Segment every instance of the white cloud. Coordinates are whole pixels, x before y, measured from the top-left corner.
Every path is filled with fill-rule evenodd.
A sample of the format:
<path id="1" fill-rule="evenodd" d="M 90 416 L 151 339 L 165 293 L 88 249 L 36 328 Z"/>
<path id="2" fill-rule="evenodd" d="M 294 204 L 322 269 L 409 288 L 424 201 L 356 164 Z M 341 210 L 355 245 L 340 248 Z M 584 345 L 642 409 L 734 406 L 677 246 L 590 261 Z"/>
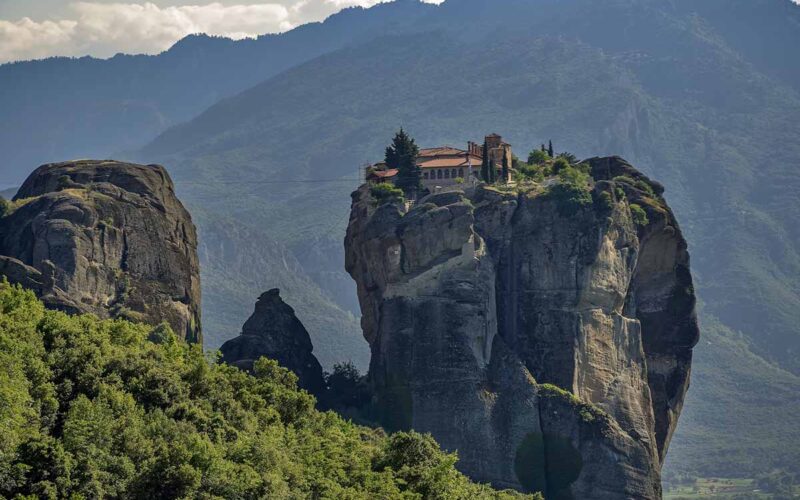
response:
<path id="1" fill-rule="evenodd" d="M 269 33 L 285 31 L 305 22 L 319 20 L 345 7 L 356 6 L 368 7 L 387 0 L 274 0 L 270 3 L 239 5 L 224 5 L 220 3 L 161 7 L 152 2 L 138 3 L 115 3 L 75 2 L 69 5 L 74 15 L 66 19 L 51 21 L 35 21 L 27 17 L 17 21 L 0 20 L 0 63 L 15 60 L 39 58 L 55 55 L 77 56 L 88 55 L 107 57 L 119 52 L 134 53 L 157 53 L 166 49 L 184 36 L 195 33 L 205 33 L 239 39 Z"/>

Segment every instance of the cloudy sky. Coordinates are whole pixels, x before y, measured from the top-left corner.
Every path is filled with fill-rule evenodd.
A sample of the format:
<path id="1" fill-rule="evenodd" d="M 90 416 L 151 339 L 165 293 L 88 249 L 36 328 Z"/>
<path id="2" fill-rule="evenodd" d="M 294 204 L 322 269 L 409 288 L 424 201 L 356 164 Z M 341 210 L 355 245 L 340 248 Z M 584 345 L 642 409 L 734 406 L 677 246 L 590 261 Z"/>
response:
<path id="1" fill-rule="evenodd" d="M 371 6 L 385 0 L 132 0 L 125 2 L 106 0 L 0 0 L 0 63 L 9 61 L 40 58 L 55 55 L 79 56 L 87 54 L 100 57 L 109 57 L 119 52 L 132 53 L 159 53 L 186 35 L 199 32 L 230 37 L 236 39 L 283 31 L 307 22 L 320 20 L 348 6 Z M 440 4 L 442 0 L 425 0 Z"/>

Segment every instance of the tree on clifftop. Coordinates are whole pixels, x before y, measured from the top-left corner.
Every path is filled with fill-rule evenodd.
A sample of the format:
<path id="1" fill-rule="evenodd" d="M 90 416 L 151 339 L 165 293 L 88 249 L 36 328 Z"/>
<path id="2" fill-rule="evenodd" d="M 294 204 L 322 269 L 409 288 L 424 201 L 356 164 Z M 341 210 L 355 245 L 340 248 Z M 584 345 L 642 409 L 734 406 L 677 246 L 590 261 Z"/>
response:
<path id="1" fill-rule="evenodd" d="M 504 152 L 502 168 L 502 180 L 504 183 L 508 181 L 509 177 L 510 167 L 510 160 L 508 150 L 505 150 Z"/>
<path id="2" fill-rule="evenodd" d="M 489 170 L 488 149 L 486 143 L 484 142 L 482 150 L 482 160 L 481 173 L 481 177 L 485 182 L 490 183 L 491 181 L 489 174 Z"/>
<path id="3" fill-rule="evenodd" d="M 481 171 L 481 175 L 484 181 L 489 184 L 492 184 L 496 182 L 496 170 L 489 157 L 489 152 L 488 145 L 484 141 L 482 153 L 483 160 Z"/>
<path id="4" fill-rule="evenodd" d="M 391 145 L 386 148 L 385 159 L 388 168 L 393 169 L 398 169 L 397 181 L 395 185 L 407 194 L 420 190 L 422 186 L 421 181 L 421 168 L 416 164 L 416 160 L 419 153 L 419 149 L 412 138 L 401 128 L 394 138 Z"/>

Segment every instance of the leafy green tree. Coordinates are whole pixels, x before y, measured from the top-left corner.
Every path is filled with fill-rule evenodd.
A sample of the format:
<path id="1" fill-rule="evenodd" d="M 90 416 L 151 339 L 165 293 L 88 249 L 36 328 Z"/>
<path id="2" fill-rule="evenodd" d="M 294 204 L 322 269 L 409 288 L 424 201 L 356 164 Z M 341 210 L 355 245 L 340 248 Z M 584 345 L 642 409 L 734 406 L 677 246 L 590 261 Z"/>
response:
<path id="1" fill-rule="evenodd" d="M 573 154 L 568 152 L 562 152 L 556 157 L 560 158 L 564 158 L 569 164 L 576 164 L 578 161 L 577 157 Z"/>
<path id="2" fill-rule="evenodd" d="M 546 163 L 548 156 L 544 149 L 540 150 L 535 149 L 530 152 L 528 156 L 527 163 L 531 165 L 541 165 Z M 544 148 L 544 145 L 541 146 Z"/>
<path id="3" fill-rule="evenodd" d="M 328 393 L 328 406 L 335 409 L 340 408 L 361 408 L 368 404 L 371 398 L 371 394 L 365 378 L 358 370 L 352 362 L 335 364 L 331 373 L 325 376 Z"/>
<path id="4" fill-rule="evenodd" d="M 394 137 L 391 145 L 386 148 L 385 157 L 385 162 L 389 168 L 398 169 L 397 179 L 395 185 L 407 194 L 414 193 L 422 188 L 422 172 L 416 161 L 419 154 L 419 149 L 412 138 L 401 128 Z"/>

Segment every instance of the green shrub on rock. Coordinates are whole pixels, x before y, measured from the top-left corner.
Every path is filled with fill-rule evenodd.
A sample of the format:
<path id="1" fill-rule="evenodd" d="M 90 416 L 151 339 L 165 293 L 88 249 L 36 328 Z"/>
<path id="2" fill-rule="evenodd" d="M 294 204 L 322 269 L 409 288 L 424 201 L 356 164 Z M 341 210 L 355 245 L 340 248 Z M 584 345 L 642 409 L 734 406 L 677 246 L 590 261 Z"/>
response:
<path id="1" fill-rule="evenodd" d="M 549 160 L 549 156 L 546 152 L 539 149 L 535 149 L 529 153 L 527 161 L 528 165 L 543 165 Z"/>
<path id="2" fill-rule="evenodd" d="M 400 189 L 389 183 L 381 183 L 372 186 L 370 189 L 371 196 L 376 200 L 379 205 L 387 203 L 402 202 L 403 200 L 403 191 Z"/>
<path id="3" fill-rule="evenodd" d="M 571 166 L 568 160 L 564 158 L 560 157 L 555 159 L 552 166 L 552 171 L 556 174 L 560 174 L 564 170 L 569 169 Z"/>
<path id="4" fill-rule="evenodd" d="M 636 204 L 631 204 L 630 209 L 632 218 L 635 224 L 639 226 L 645 226 L 649 224 L 649 220 L 645 211 L 640 205 Z"/>

